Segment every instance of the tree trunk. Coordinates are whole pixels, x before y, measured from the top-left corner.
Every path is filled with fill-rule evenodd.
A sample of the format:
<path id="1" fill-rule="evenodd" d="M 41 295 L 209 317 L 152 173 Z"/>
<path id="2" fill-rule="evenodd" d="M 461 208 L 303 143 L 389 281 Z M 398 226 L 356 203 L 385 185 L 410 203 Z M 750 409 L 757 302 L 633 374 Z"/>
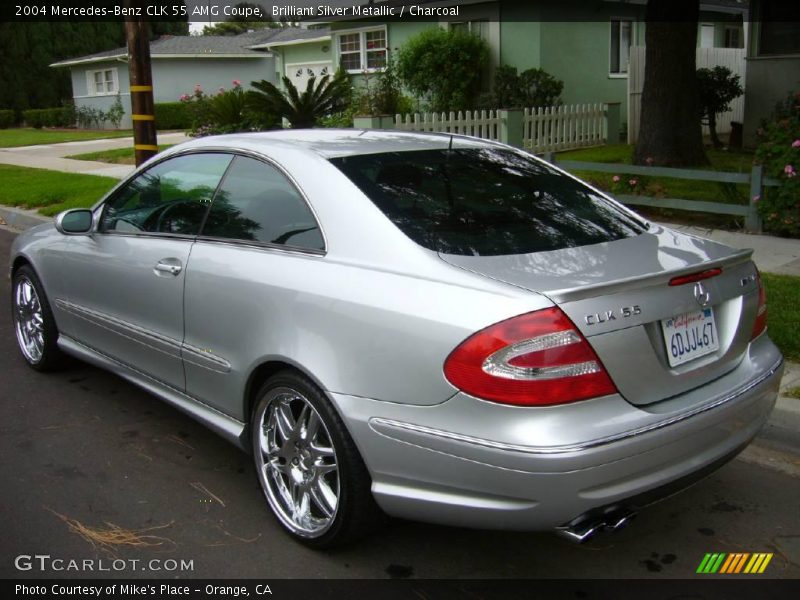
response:
<path id="1" fill-rule="evenodd" d="M 641 102 L 641 126 L 634 156 L 634 163 L 667 166 L 691 166 L 709 164 L 703 146 L 701 123 L 698 108 L 699 101 L 696 68 L 697 23 L 699 16 L 699 0 L 648 0 L 646 15 L 646 55 L 645 78 Z"/>
<path id="2" fill-rule="evenodd" d="M 712 144 L 715 149 L 720 149 L 723 145 L 718 136 L 716 130 L 716 114 L 710 114 L 708 117 L 708 125 L 710 137 Z"/>

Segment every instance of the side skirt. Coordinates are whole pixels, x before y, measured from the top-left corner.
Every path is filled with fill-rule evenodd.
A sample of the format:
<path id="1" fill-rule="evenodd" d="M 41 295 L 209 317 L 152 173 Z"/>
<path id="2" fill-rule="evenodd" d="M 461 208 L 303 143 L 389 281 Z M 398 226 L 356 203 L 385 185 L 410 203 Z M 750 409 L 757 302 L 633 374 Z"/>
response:
<path id="1" fill-rule="evenodd" d="M 61 334 L 58 340 L 58 345 L 61 350 L 83 361 L 113 373 L 150 393 L 184 412 L 230 442 L 247 452 L 251 451 L 246 424 L 223 413 L 178 390 L 164 384 L 133 368 L 84 345 L 69 337 Z"/>

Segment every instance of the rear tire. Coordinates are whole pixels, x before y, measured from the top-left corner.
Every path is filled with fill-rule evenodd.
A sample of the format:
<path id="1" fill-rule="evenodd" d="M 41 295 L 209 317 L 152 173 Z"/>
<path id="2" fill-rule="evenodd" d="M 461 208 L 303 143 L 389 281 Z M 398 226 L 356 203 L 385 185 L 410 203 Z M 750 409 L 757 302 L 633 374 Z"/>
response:
<path id="1" fill-rule="evenodd" d="M 41 283 L 34 270 L 28 265 L 23 265 L 14 273 L 12 285 L 12 317 L 18 348 L 30 367 L 42 372 L 55 370 L 63 365 L 65 356 L 56 345 L 59 335 L 51 308 Z"/>
<path id="2" fill-rule="evenodd" d="M 368 533 L 380 522 L 382 515 L 371 493 L 371 479 L 358 451 L 343 422 L 322 391 L 305 377 L 293 371 L 283 371 L 268 379 L 259 392 L 251 423 L 254 458 L 258 477 L 270 508 L 280 524 L 295 540 L 314 548 L 329 548 L 355 541 Z"/>

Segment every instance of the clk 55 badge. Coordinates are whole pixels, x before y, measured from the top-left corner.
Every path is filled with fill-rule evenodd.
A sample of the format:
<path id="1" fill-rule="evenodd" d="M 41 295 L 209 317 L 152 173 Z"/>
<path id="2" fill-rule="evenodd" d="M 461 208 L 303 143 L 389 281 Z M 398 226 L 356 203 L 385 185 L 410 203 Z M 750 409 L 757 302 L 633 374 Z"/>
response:
<path id="1" fill-rule="evenodd" d="M 607 311 L 586 315 L 584 318 L 585 323 L 590 326 L 618 319 L 614 310 L 607 310 Z M 633 305 L 635 306 L 622 307 L 618 309 L 619 315 L 623 318 L 640 315 L 642 311 L 639 305 Z"/>

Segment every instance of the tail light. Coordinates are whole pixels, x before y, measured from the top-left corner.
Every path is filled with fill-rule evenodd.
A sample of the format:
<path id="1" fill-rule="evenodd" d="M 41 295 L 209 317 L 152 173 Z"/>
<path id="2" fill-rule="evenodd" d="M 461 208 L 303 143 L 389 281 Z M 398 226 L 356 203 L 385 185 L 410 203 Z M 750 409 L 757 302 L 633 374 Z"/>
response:
<path id="1" fill-rule="evenodd" d="M 767 325 L 767 308 L 766 293 L 760 273 L 757 272 L 758 292 L 758 303 L 757 314 L 751 336 L 751 341 L 759 336 L 766 331 Z"/>
<path id="2" fill-rule="evenodd" d="M 526 314 L 495 324 L 469 337 L 450 354 L 444 363 L 444 373 L 449 382 L 461 390 L 478 398 L 514 405 L 537 406 L 562 404 L 610 394 L 617 391 L 601 362 L 588 342 L 564 313 L 557 306 Z"/>

